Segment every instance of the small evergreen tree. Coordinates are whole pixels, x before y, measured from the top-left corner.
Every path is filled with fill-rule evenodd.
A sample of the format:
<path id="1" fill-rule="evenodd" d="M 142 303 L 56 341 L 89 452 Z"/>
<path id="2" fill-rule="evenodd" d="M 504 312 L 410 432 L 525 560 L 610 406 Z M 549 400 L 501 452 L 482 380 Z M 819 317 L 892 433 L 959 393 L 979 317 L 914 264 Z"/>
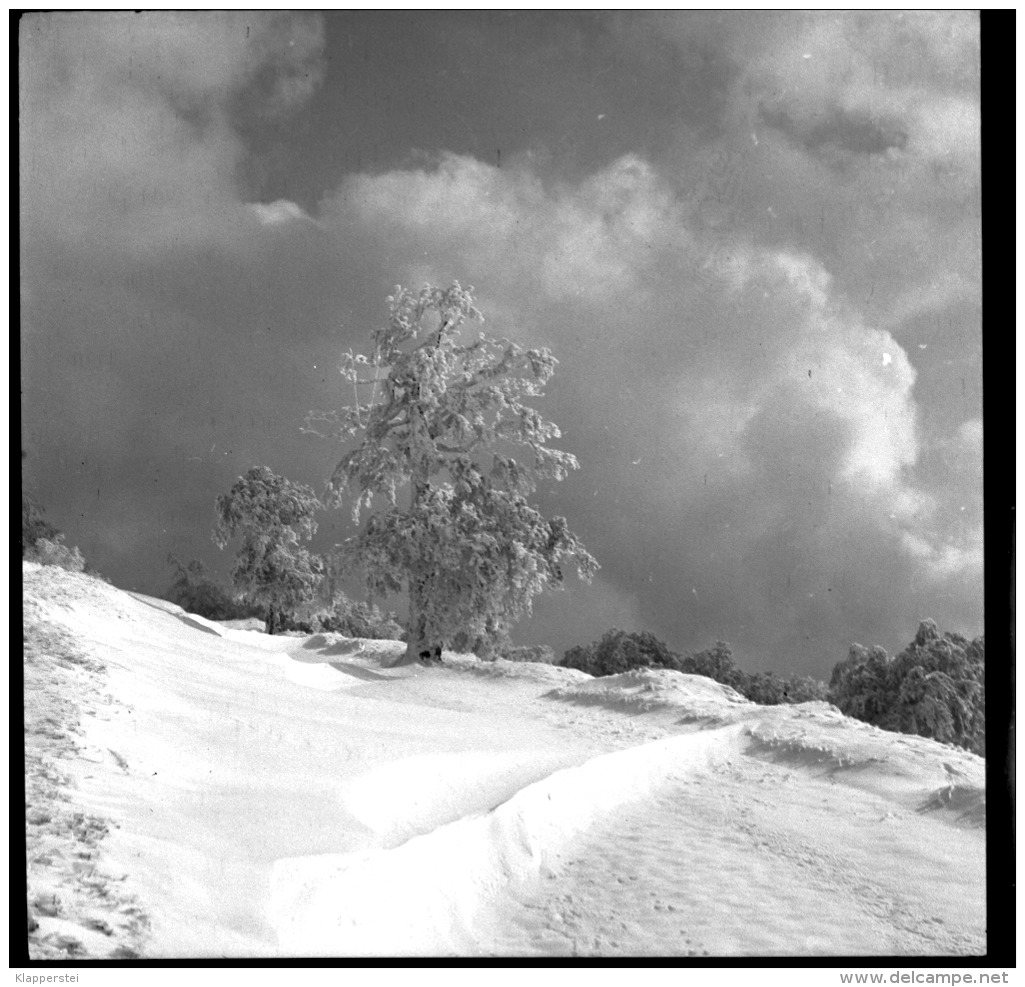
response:
<path id="1" fill-rule="evenodd" d="M 276 475 L 265 466 L 251 468 L 246 475 L 238 479 L 228 494 L 219 496 L 216 503 L 217 521 L 213 534 L 214 543 L 222 550 L 236 534 L 243 539 L 232 572 L 233 586 L 249 601 L 267 608 L 267 634 L 280 630 L 285 617 L 313 601 L 323 573 L 323 561 L 299 545 L 300 539 L 310 540 L 318 527 L 312 516 L 320 505 L 312 489 Z"/>
<path id="2" fill-rule="evenodd" d="M 409 603 L 406 662 L 440 659 L 441 649 L 462 633 L 471 641 L 501 635 L 516 618 L 529 613 L 534 595 L 562 584 L 565 564 L 572 563 L 582 578 L 589 579 L 598 565 L 560 516 L 548 521 L 526 501 L 540 479 L 562 480 L 577 464 L 574 457 L 546 445 L 560 430 L 524 402 L 541 394 L 557 363 L 547 349 L 525 350 L 511 342 L 468 332 L 466 322 L 483 321 L 470 293 L 457 283 L 446 289 L 426 286 L 419 291 L 397 289 L 390 299 L 389 325 L 373 332 L 373 356 L 345 353 L 341 374 L 354 388 L 355 402 L 339 412 L 310 412 L 306 430 L 358 445 L 340 460 L 328 482 L 328 503 L 338 506 L 350 495 L 354 523 L 379 495 L 389 508 L 371 513 L 363 530 L 338 548 L 337 558 L 363 569 L 371 598 L 406 591 Z M 523 464 L 505 452 L 518 446 L 528 451 L 532 461 Z M 398 488 L 410 485 L 406 506 L 398 506 Z"/>

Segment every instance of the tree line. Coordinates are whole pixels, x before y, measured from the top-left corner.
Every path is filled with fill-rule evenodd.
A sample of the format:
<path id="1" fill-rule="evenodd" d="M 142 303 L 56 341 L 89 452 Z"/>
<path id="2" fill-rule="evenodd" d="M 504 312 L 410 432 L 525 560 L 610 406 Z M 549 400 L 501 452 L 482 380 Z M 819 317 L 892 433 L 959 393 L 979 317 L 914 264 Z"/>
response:
<path id="1" fill-rule="evenodd" d="M 747 673 L 736 667 L 730 645 L 722 640 L 708 648 L 691 654 L 681 654 L 671 650 L 650 632 L 627 632 L 613 627 L 596 643 L 570 648 L 564 656 L 561 664 L 598 676 L 614 675 L 636 668 L 664 668 L 685 673 L 705 676 L 730 687 L 754 702 L 767 705 L 825 700 L 827 696 L 826 684 L 806 676 L 791 676 L 784 679 L 772 671 Z"/>
<path id="2" fill-rule="evenodd" d="M 941 633 L 933 620 L 922 621 L 913 641 L 895 657 L 889 657 L 884 649 L 852 644 L 847 658 L 834 666 L 828 684 L 806 676 L 781 677 L 772 672 L 747 673 L 736 667 L 729 644 L 719 641 L 708 649 L 685 655 L 674 652 L 649 632 L 608 631 L 597 643 L 568 649 L 561 664 L 598 676 L 614 675 L 636 668 L 662 668 L 705 676 L 730 687 L 754 702 L 765 705 L 825 700 L 845 714 L 887 730 L 929 737 L 985 756 L 985 670 L 984 636 L 971 640 L 952 632 Z"/>

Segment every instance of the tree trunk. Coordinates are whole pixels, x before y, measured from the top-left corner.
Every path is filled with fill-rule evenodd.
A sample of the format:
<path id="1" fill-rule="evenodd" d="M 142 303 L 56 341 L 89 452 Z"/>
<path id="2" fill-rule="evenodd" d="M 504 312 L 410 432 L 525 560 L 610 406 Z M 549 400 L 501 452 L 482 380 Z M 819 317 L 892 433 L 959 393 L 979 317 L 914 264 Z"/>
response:
<path id="1" fill-rule="evenodd" d="M 427 640 L 426 625 L 426 612 L 429 606 L 427 586 L 429 582 L 429 573 L 425 572 L 420 561 L 409 574 L 409 617 L 407 631 L 407 648 L 405 654 L 394 664 L 401 665 L 417 663 L 441 662 L 441 643 Z M 413 448 L 420 451 L 414 463 L 411 479 L 410 515 L 415 519 L 421 512 L 421 508 L 430 491 L 431 456 L 429 450 L 433 446 L 422 411 L 414 404 L 413 431 Z"/>
<path id="2" fill-rule="evenodd" d="M 417 663 L 440 663 L 442 649 L 440 644 L 428 640 L 425 612 L 427 602 L 424 577 L 422 573 L 412 573 L 410 577 L 410 608 L 407 635 L 407 648 L 405 654 L 395 663 L 401 665 Z"/>

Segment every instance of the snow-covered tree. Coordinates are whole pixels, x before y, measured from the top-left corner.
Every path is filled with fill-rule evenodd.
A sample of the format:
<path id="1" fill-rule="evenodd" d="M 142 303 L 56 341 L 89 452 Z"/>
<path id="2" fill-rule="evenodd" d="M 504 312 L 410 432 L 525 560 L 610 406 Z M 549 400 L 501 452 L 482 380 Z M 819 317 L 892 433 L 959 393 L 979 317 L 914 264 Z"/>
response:
<path id="1" fill-rule="evenodd" d="M 941 633 L 932 619 L 920 622 L 914 641 L 893 659 L 890 667 L 894 690 L 899 697 L 891 713 L 892 728 L 932 737 L 938 740 L 957 744 L 981 754 L 985 751 L 984 638 L 973 641 L 953 632 Z"/>
<path id="2" fill-rule="evenodd" d="M 913 642 L 891 660 L 882 648 L 867 649 L 853 644 L 847 659 L 833 667 L 828 698 L 846 714 L 890 730 L 912 733 L 959 745 L 981 755 L 985 754 L 985 714 L 984 637 L 972 641 L 952 632 L 940 633 L 934 621 L 926 620 L 921 622 Z"/>
<path id="3" fill-rule="evenodd" d="M 267 633 L 272 634 L 281 627 L 282 618 L 314 600 L 323 570 L 322 560 L 300 546 L 300 539 L 310 540 L 318 528 L 312 514 L 321 506 L 312 489 L 278 476 L 264 465 L 251 469 L 236 481 L 229 493 L 218 497 L 216 502 L 217 520 L 212 539 L 219 548 L 224 549 L 232 537 L 239 536 L 243 539 L 232 570 L 233 586 L 247 601 L 267 607 Z"/>
<path id="4" fill-rule="evenodd" d="M 883 648 L 877 646 L 870 649 L 856 643 L 850 646 L 847 658 L 834 666 L 830 680 L 829 700 L 849 716 L 877 725 L 883 725 L 894 702 L 894 694 L 889 671 L 889 657 Z"/>
<path id="5" fill-rule="evenodd" d="M 729 643 L 719 640 L 711 647 L 694 654 L 684 656 L 680 663 L 680 670 L 685 673 L 706 676 L 722 684 L 737 688 L 743 677 L 743 673 L 735 666 L 731 648 Z"/>
<path id="6" fill-rule="evenodd" d="M 753 702 L 763 705 L 778 705 L 787 701 L 786 682 L 773 671 L 767 671 L 748 674 L 742 673 L 735 687 L 742 694 Z"/>
<path id="7" fill-rule="evenodd" d="M 387 326 L 373 331 L 373 356 L 346 352 L 340 373 L 355 391 L 353 403 L 337 412 L 310 412 L 306 430 L 357 445 L 343 456 L 329 480 L 326 501 L 337 507 L 350 498 L 354 523 L 382 497 L 387 506 L 368 515 L 364 529 L 338 548 L 338 557 L 363 569 L 371 596 L 407 592 L 409 604 L 406 662 L 435 659 L 456 636 L 494 636 L 529 609 L 536 593 L 562 584 L 565 564 L 572 563 L 582 578 L 589 579 L 599 566 L 560 516 L 548 520 L 526 501 L 540 479 L 561 480 L 578 465 L 573 455 L 547 447 L 561 432 L 525 402 L 540 395 L 558 363 L 547 349 L 525 349 L 507 340 L 471 332 L 467 323 L 483 321 L 470 292 L 457 283 L 448 288 L 395 289 Z M 399 490 L 408 483 L 410 495 L 400 507 Z M 528 454 L 525 462 L 512 456 L 518 447 Z"/>

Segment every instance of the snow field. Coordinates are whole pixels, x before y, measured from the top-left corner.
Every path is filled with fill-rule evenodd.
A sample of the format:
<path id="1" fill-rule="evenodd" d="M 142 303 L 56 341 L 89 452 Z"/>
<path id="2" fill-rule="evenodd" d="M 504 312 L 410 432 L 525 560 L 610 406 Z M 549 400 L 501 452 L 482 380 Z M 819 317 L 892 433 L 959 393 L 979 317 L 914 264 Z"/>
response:
<path id="1" fill-rule="evenodd" d="M 985 790 L 982 758 L 917 737 L 890 734 L 846 718 L 826 703 L 764 708 L 707 679 L 654 669 L 595 680 L 571 669 L 447 656 L 444 668 L 389 668 L 400 642 L 360 642 L 334 635 L 275 638 L 198 619 L 165 602 L 124 592 L 82 575 L 25 565 L 26 762 L 30 954 L 38 957 L 543 956 L 975 955 L 985 948 Z"/>

